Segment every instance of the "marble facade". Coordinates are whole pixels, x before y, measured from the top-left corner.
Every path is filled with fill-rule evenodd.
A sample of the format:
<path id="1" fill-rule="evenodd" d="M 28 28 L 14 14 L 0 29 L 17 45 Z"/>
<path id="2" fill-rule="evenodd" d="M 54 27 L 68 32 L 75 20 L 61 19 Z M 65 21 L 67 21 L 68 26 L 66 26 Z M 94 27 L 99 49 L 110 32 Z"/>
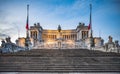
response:
<path id="1" fill-rule="evenodd" d="M 62 49 L 66 48 L 70 49 L 75 48 L 90 48 L 90 36 L 88 28 L 88 26 L 87 26 L 83 23 L 79 23 L 76 29 L 74 29 L 62 30 L 61 26 L 59 24 L 58 29 L 55 30 L 43 29 L 41 25 L 38 22 L 36 25 L 36 23 L 32 26 L 30 26 L 30 31 L 29 29 L 30 33 L 29 31 L 30 35 L 30 38 L 32 45 L 33 48 L 40 48 L 38 49 L 42 48 L 51 49 L 51 48 L 53 49 L 57 49 L 61 48 Z M 100 47 L 103 45 L 102 39 L 103 41 L 103 39 L 99 37 L 95 37 L 94 36 L 95 46 Z M 18 44 L 20 46 L 22 45 L 24 48 L 24 44 L 21 43 L 24 43 L 24 39 L 23 38 L 19 38 L 18 41 L 19 41 Z"/>

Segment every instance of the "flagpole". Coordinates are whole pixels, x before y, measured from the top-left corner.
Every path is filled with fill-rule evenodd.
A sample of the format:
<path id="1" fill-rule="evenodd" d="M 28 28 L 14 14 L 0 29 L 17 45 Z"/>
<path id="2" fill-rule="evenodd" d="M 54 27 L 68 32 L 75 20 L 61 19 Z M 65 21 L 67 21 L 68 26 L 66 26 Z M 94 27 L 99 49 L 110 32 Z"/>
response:
<path id="1" fill-rule="evenodd" d="M 26 28 L 26 36 L 25 45 L 27 50 L 31 49 L 28 47 L 30 47 L 30 43 L 29 32 L 29 5 L 27 5 L 27 15 Z"/>
<path id="2" fill-rule="evenodd" d="M 90 19 L 91 31 L 91 36 L 89 37 L 93 37 L 92 32 L 92 4 L 90 4 Z"/>
<path id="3" fill-rule="evenodd" d="M 27 18 L 29 15 L 29 5 L 27 5 Z M 29 18 L 28 17 L 28 19 L 29 19 Z"/>
<path id="4" fill-rule="evenodd" d="M 92 4 L 90 4 L 90 49 L 93 49 L 94 45 L 94 41 L 92 29 Z"/>
<path id="5" fill-rule="evenodd" d="M 29 37 L 29 21 L 28 23 L 29 19 L 29 5 L 27 5 L 27 22 L 26 23 L 27 27 L 26 31 L 27 29 L 27 37 Z"/>

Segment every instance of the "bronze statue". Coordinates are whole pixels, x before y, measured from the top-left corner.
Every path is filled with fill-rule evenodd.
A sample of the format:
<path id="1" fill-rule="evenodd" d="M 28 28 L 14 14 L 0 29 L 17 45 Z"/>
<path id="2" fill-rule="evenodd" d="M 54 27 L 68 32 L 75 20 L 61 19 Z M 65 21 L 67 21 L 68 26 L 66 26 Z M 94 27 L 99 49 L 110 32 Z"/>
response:
<path id="1" fill-rule="evenodd" d="M 58 26 L 58 32 L 62 31 L 61 30 L 61 26 L 59 24 Z"/>

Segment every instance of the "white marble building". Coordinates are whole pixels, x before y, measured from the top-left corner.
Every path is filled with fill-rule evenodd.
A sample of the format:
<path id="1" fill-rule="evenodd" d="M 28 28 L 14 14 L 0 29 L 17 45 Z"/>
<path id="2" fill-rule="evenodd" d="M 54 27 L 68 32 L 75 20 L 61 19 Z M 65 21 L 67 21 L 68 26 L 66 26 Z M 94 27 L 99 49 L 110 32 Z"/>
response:
<path id="1" fill-rule="evenodd" d="M 30 38 L 33 48 L 37 48 L 42 49 L 40 48 L 52 49 L 50 48 L 54 49 L 58 49 L 59 48 L 63 49 L 67 48 L 68 49 L 77 48 L 75 49 L 80 48 L 89 48 L 90 46 L 90 36 L 88 28 L 88 26 L 87 26 L 83 23 L 79 23 L 76 29 L 61 30 L 63 29 L 61 28 L 59 24 L 58 29 L 56 27 L 56 30 L 52 30 L 44 29 L 40 25 L 39 23 L 36 24 L 33 25 L 35 26 L 30 26 Z M 103 41 L 101 40 L 104 40 L 100 37 L 94 37 L 95 46 L 98 47 L 104 46 L 103 45 Z M 22 46 L 24 45 L 19 42 L 23 42 L 24 44 L 23 38 L 19 38 L 18 41 L 19 41 L 18 44 L 19 46 L 23 45 Z"/>

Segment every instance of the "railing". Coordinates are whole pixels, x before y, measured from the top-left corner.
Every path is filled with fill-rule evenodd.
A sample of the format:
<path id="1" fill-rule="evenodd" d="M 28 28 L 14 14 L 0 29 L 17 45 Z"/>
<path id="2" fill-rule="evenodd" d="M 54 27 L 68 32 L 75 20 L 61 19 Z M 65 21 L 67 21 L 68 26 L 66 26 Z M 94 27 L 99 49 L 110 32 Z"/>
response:
<path id="1" fill-rule="evenodd" d="M 109 47 L 111 48 L 107 49 L 103 46 L 95 46 L 94 48 L 90 49 L 90 47 L 87 47 L 87 45 L 80 43 L 73 44 L 69 44 L 65 43 L 67 44 L 63 43 L 62 42 L 61 47 L 59 47 L 57 43 L 49 44 L 42 43 L 38 43 L 38 45 L 37 43 L 35 47 L 32 48 L 35 49 L 84 49 L 97 50 L 105 52 L 113 52 L 120 53 L 120 46 L 119 48 L 113 47 Z"/>
<path id="2" fill-rule="evenodd" d="M 41 43 L 37 43 L 36 46 L 33 46 L 33 49 L 80 49 L 81 48 L 86 49 L 87 47 L 88 46 L 83 46 L 83 44 L 72 44 L 62 43 L 59 48 L 59 45 L 56 43 L 49 44 Z"/>

